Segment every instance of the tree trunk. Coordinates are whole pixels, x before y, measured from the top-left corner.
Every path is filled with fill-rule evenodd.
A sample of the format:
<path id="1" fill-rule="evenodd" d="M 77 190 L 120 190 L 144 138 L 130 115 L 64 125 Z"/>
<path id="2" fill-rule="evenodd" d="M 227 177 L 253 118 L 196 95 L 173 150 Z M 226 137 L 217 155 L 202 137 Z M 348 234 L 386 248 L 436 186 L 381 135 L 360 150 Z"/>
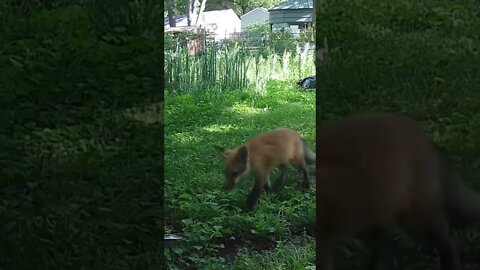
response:
<path id="1" fill-rule="evenodd" d="M 206 0 L 202 0 L 200 8 L 196 21 L 195 25 L 198 25 L 199 21 L 201 18 L 201 17 L 203 14 L 205 8 Z"/>
<path id="2" fill-rule="evenodd" d="M 312 26 L 315 27 L 316 23 L 316 17 L 317 9 L 315 8 L 318 8 L 318 3 L 317 1 L 319 0 L 314 0 L 313 3 L 313 11 Z"/>
<path id="3" fill-rule="evenodd" d="M 243 15 L 247 13 L 248 7 L 249 6 L 241 6 L 242 14 Z"/>
<path id="4" fill-rule="evenodd" d="M 188 26 L 192 26 L 192 21 L 196 22 L 195 18 L 196 12 L 195 0 L 187 0 L 187 20 Z"/>
<path id="5" fill-rule="evenodd" d="M 173 9 L 173 5 L 172 0 L 165 0 L 167 6 L 167 10 L 169 22 L 170 27 L 176 27 L 175 15 Z"/>

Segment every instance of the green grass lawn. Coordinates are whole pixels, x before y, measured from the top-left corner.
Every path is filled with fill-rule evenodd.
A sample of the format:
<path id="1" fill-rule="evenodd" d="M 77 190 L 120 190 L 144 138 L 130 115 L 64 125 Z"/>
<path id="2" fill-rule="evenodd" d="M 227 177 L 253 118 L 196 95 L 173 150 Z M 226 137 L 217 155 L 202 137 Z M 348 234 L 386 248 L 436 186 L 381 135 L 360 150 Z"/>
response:
<path id="1" fill-rule="evenodd" d="M 298 190 L 296 182 L 302 179 L 301 174 L 292 167 L 289 171 L 289 180 L 284 188 L 276 193 L 261 196 L 253 216 L 248 215 L 244 209 L 246 197 L 254 180 L 245 181 L 232 191 L 223 191 L 222 186 L 224 178 L 220 159 L 213 146 L 218 145 L 230 148 L 238 145 L 261 132 L 280 127 L 289 127 L 297 130 L 304 138 L 311 149 L 315 149 L 315 93 L 303 91 L 289 83 L 271 81 L 268 85 L 266 95 L 262 96 L 252 92 L 194 93 L 175 95 L 165 92 L 165 220 L 166 232 L 182 236 L 184 240 L 179 245 L 165 251 L 165 255 L 170 269 L 194 268 L 199 269 L 260 269 L 307 269 L 315 263 L 315 247 L 312 235 L 315 222 L 315 188 L 304 194 Z M 273 171 L 271 179 L 274 181 L 279 172 Z M 308 168 L 313 172 L 315 166 Z"/>

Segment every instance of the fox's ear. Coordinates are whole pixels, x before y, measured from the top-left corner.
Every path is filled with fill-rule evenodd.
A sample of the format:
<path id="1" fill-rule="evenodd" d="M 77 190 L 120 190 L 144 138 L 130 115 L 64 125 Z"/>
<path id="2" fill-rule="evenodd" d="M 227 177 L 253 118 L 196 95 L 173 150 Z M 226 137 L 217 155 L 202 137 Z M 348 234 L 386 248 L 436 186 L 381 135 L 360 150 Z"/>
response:
<path id="1" fill-rule="evenodd" d="M 221 158 L 225 158 L 225 148 L 217 145 L 214 146 L 214 147 L 217 152 L 217 153 Z"/>
<path id="2" fill-rule="evenodd" d="M 236 157 L 235 158 L 239 161 L 243 163 L 247 161 L 248 157 L 248 151 L 246 147 L 245 146 L 241 146 L 237 151 Z"/>

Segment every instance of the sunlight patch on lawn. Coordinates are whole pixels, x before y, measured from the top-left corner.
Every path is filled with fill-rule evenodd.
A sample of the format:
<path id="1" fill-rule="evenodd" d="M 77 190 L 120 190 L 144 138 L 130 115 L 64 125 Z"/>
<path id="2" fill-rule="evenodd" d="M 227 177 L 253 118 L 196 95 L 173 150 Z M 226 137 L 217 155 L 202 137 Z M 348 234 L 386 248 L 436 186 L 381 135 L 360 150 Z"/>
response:
<path id="1" fill-rule="evenodd" d="M 237 104 L 233 104 L 228 110 L 229 110 L 234 113 L 243 115 L 244 116 L 250 116 L 262 113 L 263 112 L 265 112 L 265 109 L 259 108 L 255 108 L 246 104 L 238 103 Z"/>
<path id="2" fill-rule="evenodd" d="M 163 104 L 160 102 L 154 103 L 147 106 L 129 108 L 124 111 L 123 115 L 128 119 L 140 122 L 146 125 L 156 124 L 158 123 L 162 123 L 163 119 Z"/>
<path id="3" fill-rule="evenodd" d="M 111 143 L 113 142 L 108 143 L 100 138 L 87 137 L 85 131 L 75 127 L 67 127 L 62 129 L 44 129 L 31 132 L 35 135 L 33 136 L 28 135 L 24 136 L 24 145 L 26 149 L 31 155 L 44 158 L 63 158 L 75 156 L 90 151 L 102 151 L 118 150 L 119 146 Z"/>
<path id="4" fill-rule="evenodd" d="M 185 144 L 198 143 L 202 139 L 199 135 L 197 131 L 188 131 L 184 132 L 181 132 L 172 134 L 168 137 L 168 141 L 169 142 L 165 141 L 165 145 L 170 144 L 170 145 L 179 144 Z"/>
<path id="5" fill-rule="evenodd" d="M 214 124 L 209 126 L 203 127 L 203 130 L 210 133 L 219 133 L 227 131 L 238 130 L 238 127 L 233 126 L 235 125 L 227 124 L 221 124 L 223 125 L 218 124 Z"/>

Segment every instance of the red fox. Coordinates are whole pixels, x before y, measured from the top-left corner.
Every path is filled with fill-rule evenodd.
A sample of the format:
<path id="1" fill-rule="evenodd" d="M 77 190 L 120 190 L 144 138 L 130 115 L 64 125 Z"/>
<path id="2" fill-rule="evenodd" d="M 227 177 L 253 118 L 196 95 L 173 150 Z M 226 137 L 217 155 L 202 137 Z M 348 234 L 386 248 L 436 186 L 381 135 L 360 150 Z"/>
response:
<path id="1" fill-rule="evenodd" d="M 317 266 L 319 270 L 334 270 L 334 248 L 340 241 L 357 233 L 366 232 L 372 239 L 372 269 L 390 269 L 393 264 L 393 256 L 386 235 L 388 229 L 398 225 L 413 236 L 418 233 L 423 236 L 437 249 L 441 269 L 461 270 L 458 246 L 451 233 L 452 229 L 459 228 L 480 220 L 480 195 L 466 186 L 434 143 L 412 119 L 402 116 L 385 113 L 366 113 L 345 118 L 329 125 L 317 128 L 317 236 Z"/>
<path id="2" fill-rule="evenodd" d="M 255 182 L 253 188 L 247 198 L 247 210 L 251 213 L 255 205 L 263 190 L 267 192 L 271 190 L 269 175 L 272 169 L 277 167 L 282 171 L 276 184 L 283 184 L 285 178 L 286 168 L 286 164 L 291 164 L 298 168 L 303 174 L 303 187 L 307 190 L 310 186 L 310 176 L 306 165 L 315 162 L 315 153 L 308 148 L 303 140 L 295 130 L 287 128 L 279 128 L 259 135 L 234 149 L 226 150 L 222 148 L 216 147 L 223 161 L 225 178 L 224 183 L 224 189 L 228 190 L 233 188 L 238 182 L 248 175 L 253 174 L 255 178 Z"/>

